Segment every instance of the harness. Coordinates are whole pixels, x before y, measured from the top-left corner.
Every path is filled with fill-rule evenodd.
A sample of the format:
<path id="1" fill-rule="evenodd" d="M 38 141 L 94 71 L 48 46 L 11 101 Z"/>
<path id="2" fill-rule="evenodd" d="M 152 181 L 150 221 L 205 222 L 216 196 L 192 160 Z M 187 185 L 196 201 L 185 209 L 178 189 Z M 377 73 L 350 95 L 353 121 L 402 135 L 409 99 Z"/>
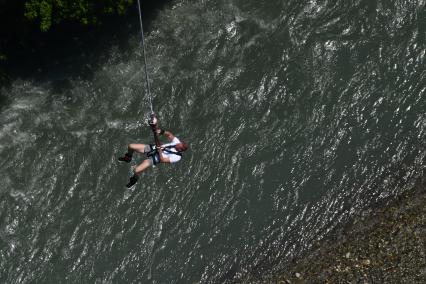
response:
<path id="1" fill-rule="evenodd" d="M 146 153 L 146 156 L 153 159 L 154 165 L 158 164 L 160 159 L 159 157 L 159 153 L 156 146 L 157 145 L 151 144 L 149 145 L 151 150 L 150 151 Z M 163 151 L 169 154 L 173 154 L 182 157 L 182 153 L 176 150 L 175 146 L 167 146 L 162 149 Z M 173 147 L 177 152 L 171 150 Z"/>

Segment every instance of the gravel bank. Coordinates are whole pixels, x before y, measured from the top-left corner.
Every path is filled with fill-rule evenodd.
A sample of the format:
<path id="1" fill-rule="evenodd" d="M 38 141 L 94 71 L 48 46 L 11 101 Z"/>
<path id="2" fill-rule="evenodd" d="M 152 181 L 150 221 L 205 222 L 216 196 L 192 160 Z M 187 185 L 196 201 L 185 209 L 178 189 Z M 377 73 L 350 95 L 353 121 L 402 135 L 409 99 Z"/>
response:
<path id="1" fill-rule="evenodd" d="M 344 228 L 338 229 L 327 239 L 303 258 L 295 261 L 286 272 L 266 282 L 285 283 L 426 283 L 426 183 L 423 181 L 413 190 L 404 194 L 391 202 L 387 206 L 367 212 L 356 218 Z"/>

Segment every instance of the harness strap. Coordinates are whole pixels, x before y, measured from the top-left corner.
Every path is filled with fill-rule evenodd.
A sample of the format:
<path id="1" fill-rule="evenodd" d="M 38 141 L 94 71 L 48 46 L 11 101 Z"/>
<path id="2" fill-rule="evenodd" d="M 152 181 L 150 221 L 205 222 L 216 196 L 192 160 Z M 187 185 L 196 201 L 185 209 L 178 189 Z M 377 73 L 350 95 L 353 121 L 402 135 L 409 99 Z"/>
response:
<path id="1" fill-rule="evenodd" d="M 182 157 L 182 153 L 180 152 L 176 152 L 169 149 L 176 148 L 173 146 L 168 146 L 163 148 L 163 151 L 167 153 L 177 155 L 181 157 Z M 151 151 L 146 153 L 146 156 L 149 157 L 153 156 L 158 153 L 158 150 L 157 150 L 155 145 L 150 144 Z"/>
<path id="2" fill-rule="evenodd" d="M 182 153 L 180 152 L 171 151 L 171 150 L 165 148 L 164 150 L 163 148 L 163 151 L 170 154 L 174 154 L 182 157 Z"/>

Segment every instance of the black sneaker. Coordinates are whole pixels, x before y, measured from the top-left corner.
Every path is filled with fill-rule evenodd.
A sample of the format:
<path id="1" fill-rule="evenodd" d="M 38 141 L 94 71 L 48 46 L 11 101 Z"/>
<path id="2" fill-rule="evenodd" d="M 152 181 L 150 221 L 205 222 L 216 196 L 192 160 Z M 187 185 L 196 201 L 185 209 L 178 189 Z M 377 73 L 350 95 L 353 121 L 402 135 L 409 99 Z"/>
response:
<path id="1" fill-rule="evenodd" d="M 130 188 L 136 184 L 139 178 L 135 173 L 130 179 L 127 185 L 125 186 L 128 188 Z"/>
<path id="2" fill-rule="evenodd" d="M 131 162 L 132 158 L 130 155 L 126 154 L 122 157 L 119 157 L 118 159 L 119 161 L 128 163 Z"/>

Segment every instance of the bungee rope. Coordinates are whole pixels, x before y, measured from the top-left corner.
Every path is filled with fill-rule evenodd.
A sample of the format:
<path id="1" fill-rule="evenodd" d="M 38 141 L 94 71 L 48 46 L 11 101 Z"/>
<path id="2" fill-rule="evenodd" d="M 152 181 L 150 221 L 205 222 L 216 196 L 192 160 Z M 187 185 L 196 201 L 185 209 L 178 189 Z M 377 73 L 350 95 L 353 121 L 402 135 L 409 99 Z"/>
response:
<path id="1" fill-rule="evenodd" d="M 152 98 L 150 90 L 150 85 L 148 75 L 147 66 L 146 53 L 145 44 L 143 27 L 142 20 L 142 16 L 141 9 L 140 0 L 137 0 L 139 16 L 140 25 L 141 35 L 141 39 L 143 51 L 144 66 L 145 76 L 147 86 L 149 103 L 150 105 L 151 116 L 155 115 L 154 114 L 152 100 Z"/>

